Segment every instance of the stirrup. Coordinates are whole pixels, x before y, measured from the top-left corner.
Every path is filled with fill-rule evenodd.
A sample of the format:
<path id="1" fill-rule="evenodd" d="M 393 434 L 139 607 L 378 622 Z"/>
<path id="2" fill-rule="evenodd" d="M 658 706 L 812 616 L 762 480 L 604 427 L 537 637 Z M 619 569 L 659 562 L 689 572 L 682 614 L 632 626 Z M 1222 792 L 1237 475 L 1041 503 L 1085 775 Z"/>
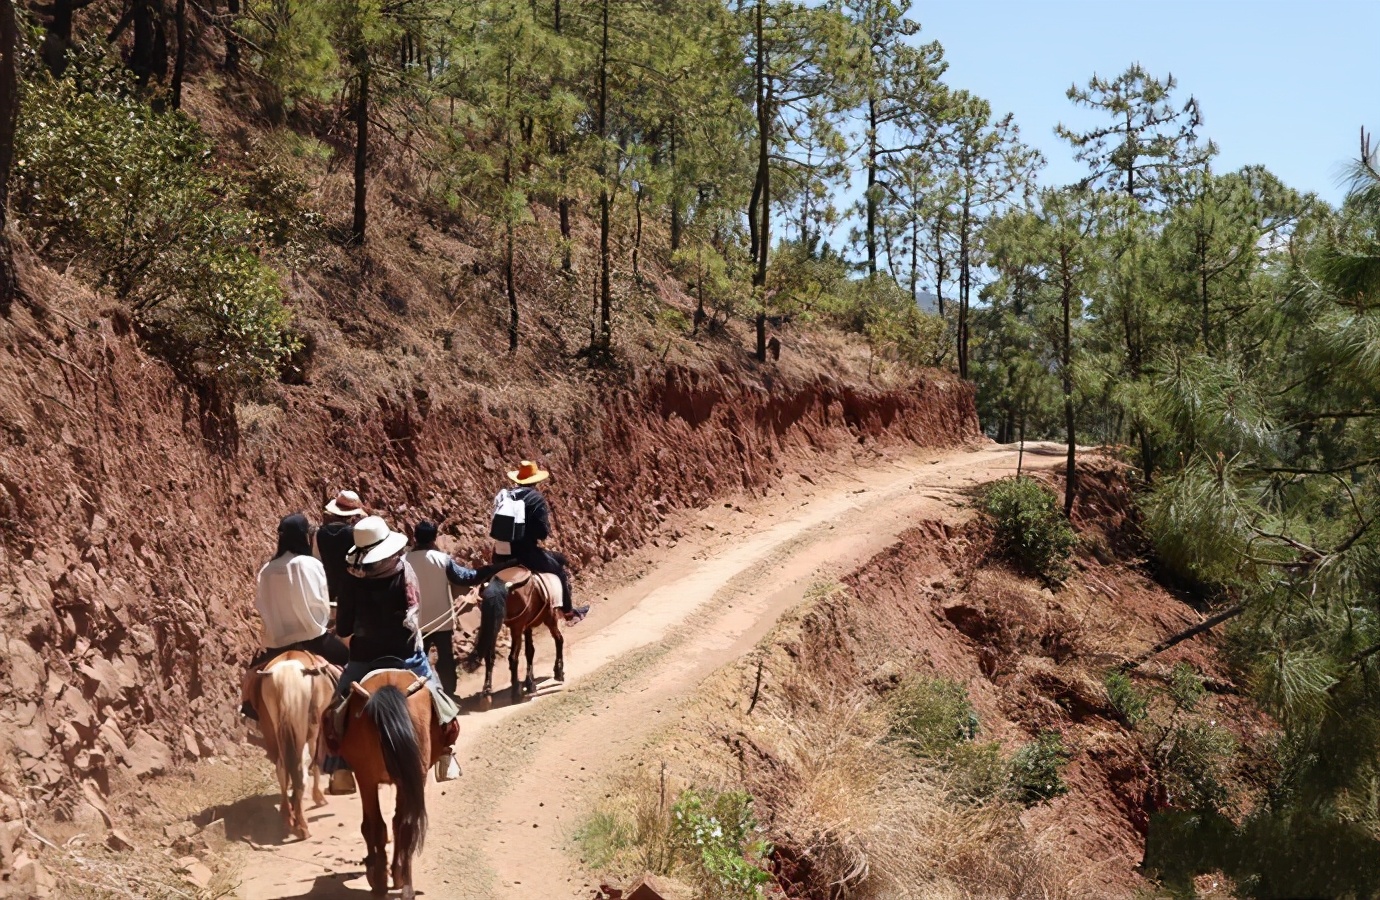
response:
<path id="1" fill-rule="evenodd" d="M 352 771 L 345 769 L 340 769 L 332 773 L 327 793 L 334 795 L 346 795 L 355 793 L 357 789 Z"/>
<path id="2" fill-rule="evenodd" d="M 438 783 L 454 780 L 461 776 L 461 768 L 453 752 L 448 752 L 435 764 L 435 778 Z"/>

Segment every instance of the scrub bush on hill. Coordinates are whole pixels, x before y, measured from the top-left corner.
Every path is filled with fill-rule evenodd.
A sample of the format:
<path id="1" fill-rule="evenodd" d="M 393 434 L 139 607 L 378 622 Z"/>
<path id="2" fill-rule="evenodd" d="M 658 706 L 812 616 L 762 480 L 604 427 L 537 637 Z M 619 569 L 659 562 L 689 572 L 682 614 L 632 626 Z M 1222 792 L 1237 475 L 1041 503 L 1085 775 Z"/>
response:
<path id="1" fill-rule="evenodd" d="M 921 677 L 911 679 L 897 688 L 891 698 L 891 737 L 917 756 L 939 764 L 948 777 L 948 790 L 952 799 L 969 804 L 1008 799 L 1031 807 L 1068 791 L 1061 774 L 1070 757 L 1057 733 L 1046 732 L 1008 757 L 997 742 L 977 742 L 980 724 L 964 685 L 942 677 Z"/>
<path id="2" fill-rule="evenodd" d="M 45 251 L 67 250 L 86 274 L 124 303 L 146 340 L 188 380 L 213 384 L 229 393 L 275 376 L 280 363 L 296 348 L 277 275 L 258 255 L 265 231 L 259 216 L 246 207 L 240 186 L 213 173 L 210 145 L 196 124 L 180 113 L 157 113 L 116 77 L 86 70 L 81 87 L 72 77 L 54 81 L 38 73 L 27 83 L 17 140 L 13 198 L 25 229 Z"/>
<path id="3" fill-rule="evenodd" d="M 987 489 L 981 500 L 981 508 L 995 529 L 997 545 L 1002 553 L 1028 573 L 1056 583 L 1067 575 L 1067 561 L 1077 543 L 1077 538 L 1068 522 L 1061 513 L 1055 496 L 1032 478 L 1023 476 L 997 482 Z"/>

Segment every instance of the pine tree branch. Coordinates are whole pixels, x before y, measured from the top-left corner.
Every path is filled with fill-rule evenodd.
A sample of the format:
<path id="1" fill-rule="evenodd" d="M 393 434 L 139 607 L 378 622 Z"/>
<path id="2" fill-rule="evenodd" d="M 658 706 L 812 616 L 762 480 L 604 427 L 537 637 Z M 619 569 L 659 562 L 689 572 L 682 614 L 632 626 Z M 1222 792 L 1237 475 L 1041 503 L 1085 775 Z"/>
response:
<path id="1" fill-rule="evenodd" d="M 1245 609 L 1244 604 L 1238 604 L 1212 616 L 1200 623 L 1163 640 L 1133 659 L 1120 665 L 1120 671 L 1128 673 L 1164 651 L 1204 633 L 1227 621 L 1240 615 Z"/>
<path id="2" fill-rule="evenodd" d="M 1243 467 L 1244 470 L 1267 473 L 1296 474 L 1305 475 L 1332 475 L 1380 463 L 1380 456 L 1375 456 L 1349 462 L 1330 467 L 1301 467 L 1279 466 L 1251 466 Z"/>

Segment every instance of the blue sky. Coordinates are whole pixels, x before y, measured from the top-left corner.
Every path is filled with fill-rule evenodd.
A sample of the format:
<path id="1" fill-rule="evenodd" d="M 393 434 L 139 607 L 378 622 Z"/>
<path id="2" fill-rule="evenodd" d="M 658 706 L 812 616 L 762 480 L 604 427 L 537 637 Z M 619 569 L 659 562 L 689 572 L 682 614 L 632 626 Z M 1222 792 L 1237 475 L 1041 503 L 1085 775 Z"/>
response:
<path id="1" fill-rule="evenodd" d="M 1054 136 L 1053 128 L 1060 120 L 1074 128 L 1096 121 L 1067 101 L 1064 93 L 1073 81 L 1083 85 L 1094 72 L 1111 78 L 1137 60 L 1153 75 L 1174 74 L 1182 96 L 1196 95 L 1204 113 L 1204 134 L 1219 143 L 1218 172 L 1257 162 L 1266 165 L 1288 185 L 1339 203 L 1344 193 L 1337 183 L 1338 169 L 1357 154 L 1360 126 L 1380 132 L 1380 0 L 970 0 L 917 0 L 910 14 L 923 25 L 919 40 L 940 40 L 950 64 L 946 82 L 989 99 L 996 113 L 1013 112 L 1027 142 L 1043 151 L 1050 161 L 1040 180 L 1046 184 L 1069 183 L 1084 174 L 1065 143 Z"/>

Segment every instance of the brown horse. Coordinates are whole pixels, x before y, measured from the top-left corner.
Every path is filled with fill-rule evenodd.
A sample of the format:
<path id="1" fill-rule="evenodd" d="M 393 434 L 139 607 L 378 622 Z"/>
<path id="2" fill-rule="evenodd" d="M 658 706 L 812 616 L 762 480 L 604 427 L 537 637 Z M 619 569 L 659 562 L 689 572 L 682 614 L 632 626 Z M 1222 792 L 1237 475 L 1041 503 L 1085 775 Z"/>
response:
<path id="1" fill-rule="evenodd" d="M 500 627 L 508 626 L 511 637 L 509 659 L 512 699 L 516 702 L 522 698 L 524 689 L 529 694 L 536 691 L 533 669 L 535 651 L 532 632 L 534 628 L 545 625 L 554 639 L 556 659 L 553 676 L 555 681 L 564 682 L 563 642 L 558 607 L 561 599 L 559 582 L 556 577 L 535 574 L 522 567 L 511 567 L 500 572 L 482 589 L 480 603 L 481 625 L 474 649 L 466 663 L 471 672 L 482 662 L 486 668 L 482 696 L 487 700 L 492 694 L 492 676 Z M 518 681 L 519 650 L 525 640 L 527 673 L 524 683 Z"/>
<path id="2" fill-rule="evenodd" d="M 384 783 L 397 787 L 393 823 L 394 853 L 391 871 L 394 887 L 401 889 L 404 900 L 412 900 L 415 894 L 412 882 L 412 857 L 422 849 L 427 827 L 425 790 L 428 770 L 445 752 L 444 737 L 434 715 L 431 695 L 425 680 L 408 671 L 390 669 L 373 672 L 352 686 L 348 712 L 349 722 L 338 751 L 354 772 L 363 806 L 362 834 L 367 845 L 366 872 L 373 895 L 380 898 L 388 892 L 387 827 L 380 809 L 378 787 Z"/>
<path id="3" fill-rule="evenodd" d="M 302 839 L 309 838 L 309 830 L 303 808 L 303 751 L 309 751 L 313 801 L 317 807 L 324 805 L 325 799 L 320 787 L 318 740 L 322 714 L 330 702 L 336 684 L 323 661 L 307 651 L 290 650 L 277 656 L 256 673 L 259 679 L 258 690 L 254 692 L 253 703 L 258 714 L 268 754 L 275 764 L 280 785 L 283 822 L 288 832 Z"/>

